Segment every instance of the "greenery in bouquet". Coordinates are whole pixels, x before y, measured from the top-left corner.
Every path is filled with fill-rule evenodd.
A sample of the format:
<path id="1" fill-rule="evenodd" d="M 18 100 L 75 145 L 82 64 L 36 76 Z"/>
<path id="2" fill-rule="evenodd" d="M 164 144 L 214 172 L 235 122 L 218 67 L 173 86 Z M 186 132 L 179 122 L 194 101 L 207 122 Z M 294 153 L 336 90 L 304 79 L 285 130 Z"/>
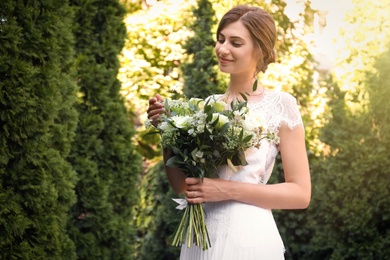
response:
<path id="1" fill-rule="evenodd" d="M 272 142 L 279 143 L 278 134 L 268 130 L 260 115 L 254 112 L 248 108 L 246 95 L 242 95 L 243 101 L 237 100 L 229 104 L 212 96 L 205 100 L 197 98 L 174 100 L 165 98 L 165 114 L 161 115 L 161 121 L 156 127 L 152 127 L 150 121 L 146 124 L 151 133 L 160 133 L 162 148 L 172 150 L 173 156 L 167 160 L 167 166 L 180 168 L 188 177 L 195 177 L 203 179 L 205 177 L 216 177 L 216 170 L 223 165 L 228 165 L 236 172 L 236 166 L 247 166 L 245 155 L 246 148 L 253 147 L 259 148 L 263 139 L 267 139 Z M 210 243 L 205 223 L 203 209 L 201 204 L 190 204 L 184 203 L 185 212 L 174 236 L 172 245 L 177 246 L 186 243 L 189 248 L 193 243 L 205 250 L 209 248 Z"/>

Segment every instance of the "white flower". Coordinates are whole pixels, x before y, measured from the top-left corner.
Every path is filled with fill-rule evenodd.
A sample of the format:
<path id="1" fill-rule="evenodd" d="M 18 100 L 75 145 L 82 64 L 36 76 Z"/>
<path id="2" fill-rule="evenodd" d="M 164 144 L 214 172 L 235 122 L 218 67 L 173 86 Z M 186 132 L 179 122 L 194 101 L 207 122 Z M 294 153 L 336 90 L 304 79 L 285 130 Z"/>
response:
<path id="1" fill-rule="evenodd" d="M 213 108 L 214 106 L 215 111 L 217 112 L 221 112 L 225 110 L 227 106 L 227 104 L 223 101 L 210 100 L 209 103 Z"/>
<path id="2" fill-rule="evenodd" d="M 192 117 L 190 116 L 173 116 L 171 118 L 174 123 L 174 125 L 178 128 L 182 129 L 187 130 L 190 128 L 191 124 Z"/>
<path id="3" fill-rule="evenodd" d="M 188 115 L 190 112 L 188 103 L 183 101 L 184 100 L 175 100 L 167 99 L 166 101 L 168 105 L 167 109 L 172 112 L 172 116 L 175 115 L 182 115 L 180 116 Z"/>
<path id="4" fill-rule="evenodd" d="M 262 126 L 263 126 L 262 119 L 260 115 L 252 112 L 250 109 L 245 116 L 245 118 L 242 122 L 242 127 L 243 125 L 244 130 L 251 132 L 252 131 L 256 128 Z"/>
<path id="5" fill-rule="evenodd" d="M 203 151 L 199 150 L 197 151 L 195 156 L 199 158 L 202 158 L 203 156 Z"/>
<path id="6" fill-rule="evenodd" d="M 192 128 L 188 130 L 188 134 L 195 137 L 196 136 L 195 129 Z"/>
<path id="7" fill-rule="evenodd" d="M 211 122 L 214 123 L 217 119 L 218 121 L 215 127 L 217 130 L 222 128 L 225 124 L 229 123 L 229 118 L 226 116 L 222 114 L 217 113 L 213 113 Z"/>
<path id="8" fill-rule="evenodd" d="M 168 132 L 172 130 L 173 128 L 173 126 L 167 122 L 164 121 L 162 122 L 158 125 L 158 129 L 159 129 L 163 132 Z"/>
<path id="9" fill-rule="evenodd" d="M 195 107 L 199 110 L 199 109 L 203 109 L 205 104 L 204 100 L 199 98 L 192 98 L 188 101 L 189 105 L 191 105 Z"/>

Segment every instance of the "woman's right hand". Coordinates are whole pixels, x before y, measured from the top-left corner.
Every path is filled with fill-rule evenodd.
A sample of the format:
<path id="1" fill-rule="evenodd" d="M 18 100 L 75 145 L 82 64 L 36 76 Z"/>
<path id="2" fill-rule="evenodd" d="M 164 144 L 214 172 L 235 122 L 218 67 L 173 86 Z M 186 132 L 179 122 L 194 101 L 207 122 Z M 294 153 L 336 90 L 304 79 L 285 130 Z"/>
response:
<path id="1" fill-rule="evenodd" d="M 164 113 L 165 109 L 164 110 L 164 105 L 162 97 L 158 94 L 156 94 L 156 96 L 149 99 L 149 106 L 147 110 L 148 115 L 148 119 L 150 119 L 153 126 L 154 124 L 155 128 L 159 122 L 159 120 L 160 114 Z"/>

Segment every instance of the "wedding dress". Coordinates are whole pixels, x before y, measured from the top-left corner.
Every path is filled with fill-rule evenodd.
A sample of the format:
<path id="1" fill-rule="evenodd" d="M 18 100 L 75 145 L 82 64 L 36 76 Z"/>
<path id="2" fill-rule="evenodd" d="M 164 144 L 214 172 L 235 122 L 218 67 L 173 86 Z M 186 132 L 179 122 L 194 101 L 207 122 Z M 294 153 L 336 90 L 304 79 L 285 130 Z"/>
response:
<path id="1" fill-rule="evenodd" d="M 272 214 L 271 210 L 235 201 L 203 203 L 205 213 L 206 223 L 211 242 L 211 247 L 204 251 L 199 247 L 192 245 L 189 249 L 185 243 L 181 249 L 180 259 L 186 260 L 271 260 L 284 259 L 284 246 Z M 275 163 L 275 159 L 279 151 L 276 145 L 265 140 L 264 139 L 259 149 L 250 147 L 245 153 L 249 165 L 238 167 L 238 171 L 234 172 L 227 166 L 221 167 L 218 172 L 219 177 L 228 180 L 265 185 L 269 179 Z M 261 114 L 269 129 L 278 129 L 282 124 L 286 124 L 290 129 L 303 126 L 301 116 L 295 98 L 288 93 L 268 91 L 263 94 L 260 100 L 248 101 L 248 107 Z"/>

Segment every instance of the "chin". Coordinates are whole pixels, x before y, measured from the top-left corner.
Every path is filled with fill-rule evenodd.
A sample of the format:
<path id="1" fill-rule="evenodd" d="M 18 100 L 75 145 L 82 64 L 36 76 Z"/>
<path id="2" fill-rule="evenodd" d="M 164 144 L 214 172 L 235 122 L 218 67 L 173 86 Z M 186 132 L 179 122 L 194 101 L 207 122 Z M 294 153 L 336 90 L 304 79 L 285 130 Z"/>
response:
<path id="1" fill-rule="evenodd" d="M 230 74 L 232 72 L 227 68 L 226 68 L 219 66 L 219 68 L 221 72 Z"/>

